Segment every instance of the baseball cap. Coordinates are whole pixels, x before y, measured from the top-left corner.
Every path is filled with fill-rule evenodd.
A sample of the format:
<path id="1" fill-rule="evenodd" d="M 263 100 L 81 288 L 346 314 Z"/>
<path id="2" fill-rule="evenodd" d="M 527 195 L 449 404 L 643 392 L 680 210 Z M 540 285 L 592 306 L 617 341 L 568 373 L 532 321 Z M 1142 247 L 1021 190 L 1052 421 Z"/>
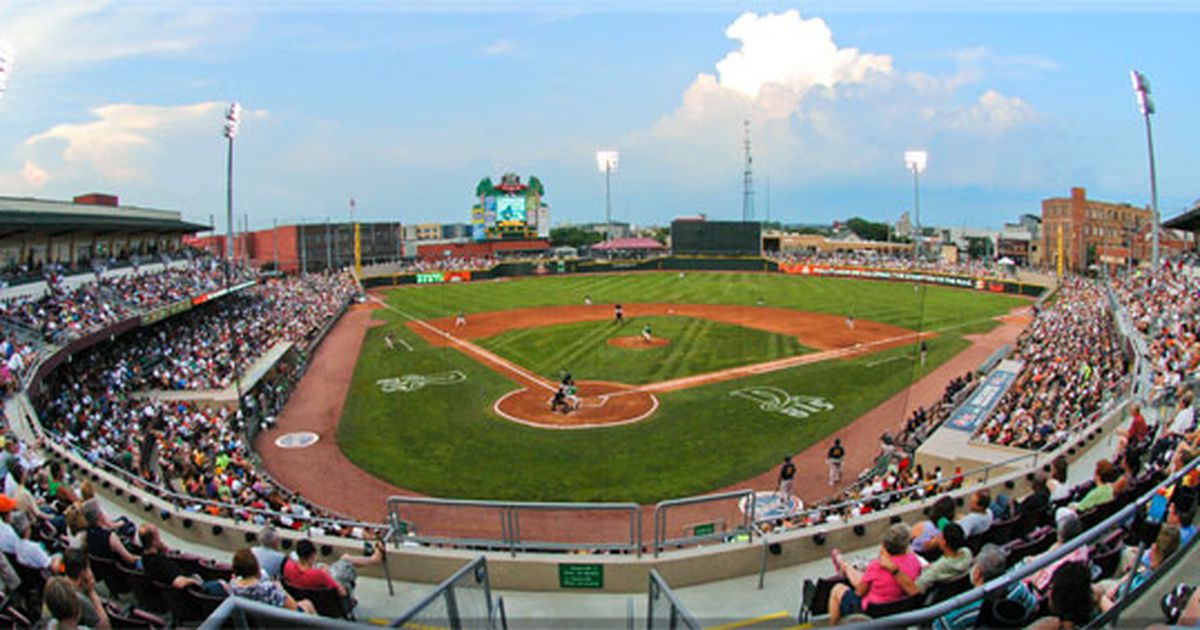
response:
<path id="1" fill-rule="evenodd" d="M 0 513 L 7 513 L 17 508 L 17 502 L 12 498 L 6 495 L 0 493 Z"/>

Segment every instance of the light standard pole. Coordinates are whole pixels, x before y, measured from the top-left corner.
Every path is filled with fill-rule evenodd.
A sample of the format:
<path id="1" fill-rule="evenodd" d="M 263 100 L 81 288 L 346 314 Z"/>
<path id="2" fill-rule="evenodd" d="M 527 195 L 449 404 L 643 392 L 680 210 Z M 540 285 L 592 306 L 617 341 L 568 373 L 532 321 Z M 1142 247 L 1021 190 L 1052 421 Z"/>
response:
<path id="1" fill-rule="evenodd" d="M 909 150 L 904 153 L 905 166 L 913 173 L 914 193 L 914 230 L 915 238 L 914 242 L 913 259 L 914 263 L 918 260 L 920 253 L 921 232 L 919 194 L 919 178 L 926 168 L 928 156 L 927 152 L 922 150 Z"/>
<path id="2" fill-rule="evenodd" d="M 227 211 L 227 230 L 225 271 L 224 275 L 226 292 L 231 287 L 231 276 L 236 259 L 233 254 L 234 230 L 232 181 L 233 173 L 233 152 L 234 140 L 239 130 L 241 111 L 241 107 L 236 101 L 228 106 L 224 128 L 224 136 L 228 140 L 227 157 L 227 187 L 226 191 Z M 226 320 L 229 328 L 229 341 L 232 345 L 233 363 L 233 374 L 235 389 L 235 408 L 240 414 L 241 408 L 241 390 L 240 386 L 238 341 L 233 333 L 232 317 Z"/>
<path id="3" fill-rule="evenodd" d="M 611 200 L 610 185 L 611 173 L 617 169 L 619 158 L 619 152 L 615 150 L 601 150 L 596 152 L 596 162 L 599 171 L 605 174 L 606 225 L 607 223 L 605 238 L 606 242 L 612 240 L 612 233 L 613 229 L 611 211 Z"/>
<path id="4" fill-rule="evenodd" d="M 232 180 L 233 176 L 233 158 L 234 140 L 239 132 L 241 109 L 237 102 L 233 102 L 228 106 L 224 127 L 224 137 L 228 140 L 227 147 L 227 187 L 226 191 L 227 213 L 226 258 L 227 263 L 232 264 L 235 259 L 233 251 L 234 243 L 234 226 Z"/>
<path id="5" fill-rule="evenodd" d="M 1151 114 L 1155 114 L 1155 106 L 1151 96 L 1151 88 L 1148 79 L 1138 71 L 1134 70 L 1130 74 L 1133 87 L 1138 101 L 1139 109 L 1144 118 L 1145 124 L 1149 163 L 1151 195 L 1152 247 L 1152 263 L 1154 271 L 1158 269 L 1160 258 L 1160 230 L 1157 197 L 1156 172 L 1152 136 Z"/>

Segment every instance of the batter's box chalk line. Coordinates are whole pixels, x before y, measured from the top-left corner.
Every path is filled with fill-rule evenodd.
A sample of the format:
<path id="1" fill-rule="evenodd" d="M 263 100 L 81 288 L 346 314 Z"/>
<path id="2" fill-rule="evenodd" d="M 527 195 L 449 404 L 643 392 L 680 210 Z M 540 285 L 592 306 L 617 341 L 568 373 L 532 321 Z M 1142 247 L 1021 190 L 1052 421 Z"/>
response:
<path id="1" fill-rule="evenodd" d="M 588 397 L 580 397 L 580 403 L 578 408 L 599 408 L 603 407 L 607 404 L 609 397 L 608 395 L 598 395 L 600 396 Z M 548 405 L 552 404 L 553 400 L 553 396 L 546 398 L 545 403 Z M 600 403 L 592 403 L 591 400 L 598 400 Z"/>

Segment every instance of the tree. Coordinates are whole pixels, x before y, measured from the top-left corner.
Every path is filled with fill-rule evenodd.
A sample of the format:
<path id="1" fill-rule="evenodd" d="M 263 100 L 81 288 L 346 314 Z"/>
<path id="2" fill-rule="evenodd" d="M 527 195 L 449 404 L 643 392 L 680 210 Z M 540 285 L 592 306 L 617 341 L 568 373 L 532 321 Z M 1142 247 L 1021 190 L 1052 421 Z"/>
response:
<path id="1" fill-rule="evenodd" d="M 661 244 L 665 245 L 667 244 L 667 240 L 670 234 L 670 227 L 657 227 L 651 229 L 650 237 L 653 238 Z"/>
<path id="2" fill-rule="evenodd" d="M 889 229 L 887 224 L 868 221 L 860 217 L 853 217 L 847 221 L 846 226 L 849 230 L 862 239 L 876 241 L 886 241 L 888 238 Z"/>
<path id="3" fill-rule="evenodd" d="M 603 240 L 603 235 L 597 232 L 573 226 L 571 227 L 561 227 L 551 229 L 550 234 L 551 242 L 553 246 L 568 246 L 578 248 L 586 247 L 597 243 Z"/>

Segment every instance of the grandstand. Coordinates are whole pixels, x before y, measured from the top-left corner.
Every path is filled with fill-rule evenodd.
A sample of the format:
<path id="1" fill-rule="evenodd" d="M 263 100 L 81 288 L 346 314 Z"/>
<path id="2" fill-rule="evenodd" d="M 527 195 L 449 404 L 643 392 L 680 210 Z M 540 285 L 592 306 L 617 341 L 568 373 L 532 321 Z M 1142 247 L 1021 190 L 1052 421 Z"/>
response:
<path id="1" fill-rule="evenodd" d="M 922 531 L 938 499 L 950 498 L 952 516 L 985 515 L 990 526 L 962 542 L 977 557 L 991 544 L 1004 550 L 1002 566 L 977 579 L 962 571 L 944 588 L 889 600 L 836 618 L 845 623 L 926 624 L 983 598 L 987 619 L 1023 625 L 1043 616 L 1067 616 L 1050 591 L 1035 593 L 1035 606 L 1017 618 L 997 602 L 1020 581 L 1037 576 L 1060 560 L 1085 558 L 1088 583 L 1104 584 L 1089 623 L 1155 619 L 1145 604 L 1176 580 L 1194 580 L 1193 524 L 1200 434 L 1195 433 L 1192 387 L 1200 353 L 1193 325 L 1199 287 L 1195 268 L 1179 263 L 1112 281 L 1068 279 L 1042 302 L 1009 353 L 947 383 L 940 401 L 896 420 L 896 430 L 875 461 L 847 490 L 784 516 L 749 513 L 726 529 L 666 527 L 679 509 L 715 509 L 753 496 L 753 489 L 666 501 L 646 509 L 635 504 L 573 505 L 398 499 L 373 521 L 352 520 L 296 495 L 264 471 L 252 446 L 259 431 L 270 430 L 328 333 L 362 293 L 362 283 L 348 273 L 271 277 L 180 248 L 129 268 L 72 275 L 55 270 L 36 279 L 13 276 L 0 304 L 6 425 L 6 521 L 18 539 L 5 559 L 21 584 L 8 587 L 0 616 L 19 626 L 41 617 L 58 558 L 41 559 L 29 545 L 72 559 L 67 575 L 117 625 L 278 623 L 329 626 L 378 620 L 428 626 L 576 625 L 584 616 L 622 626 L 631 615 L 657 628 L 743 622 L 760 627 L 806 622 L 829 623 L 830 592 L 853 571 L 832 574 L 830 549 L 845 550 L 846 565 L 869 560 L 899 522 Z M 281 552 L 299 551 L 310 542 L 318 559 L 331 562 L 345 553 L 362 563 L 351 607 L 335 592 L 284 582 L 293 601 L 310 602 L 322 617 L 204 591 L 201 583 L 166 584 L 144 558 L 164 555 L 148 525 L 162 529 L 177 576 L 199 575 L 205 583 L 244 584 L 235 550 L 267 544 L 267 525 L 279 534 Z M 627 541 L 535 541 L 521 537 L 521 518 L 541 511 L 610 510 L 630 515 Z M 1022 280 L 965 266 L 911 269 L 901 260 L 848 261 L 833 259 L 752 261 L 761 268 L 784 271 L 780 264 L 927 275 L 920 282 L 962 278 L 1015 293 L 1025 291 Z M 413 505 L 474 507 L 500 516 L 503 540 L 425 537 L 405 517 Z M 497 261 L 472 259 L 390 268 L 388 280 L 435 271 L 509 275 Z M 81 547 L 98 584 L 93 592 L 78 575 Z M 1148 427 L 1136 430 L 1127 420 L 1132 403 L 1140 402 Z M 386 558 L 363 552 L 376 537 L 387 542 Z M 1065 476 L 1042 480 L 1059 458 L 1067 464 Z M 1173 528 L 1182 533 L 1174 549 L 1159 539 Z M 955 457 L 932 447 L 953 437 Z M 536 265 L 517 260 L 506 264 L 536 275 Z M 1042 491 L 1048 495 L 1037 510 L 1025 502 Z M 1079 531 L 1060 533 L 1069 519 L 1079 521 Z"/>

